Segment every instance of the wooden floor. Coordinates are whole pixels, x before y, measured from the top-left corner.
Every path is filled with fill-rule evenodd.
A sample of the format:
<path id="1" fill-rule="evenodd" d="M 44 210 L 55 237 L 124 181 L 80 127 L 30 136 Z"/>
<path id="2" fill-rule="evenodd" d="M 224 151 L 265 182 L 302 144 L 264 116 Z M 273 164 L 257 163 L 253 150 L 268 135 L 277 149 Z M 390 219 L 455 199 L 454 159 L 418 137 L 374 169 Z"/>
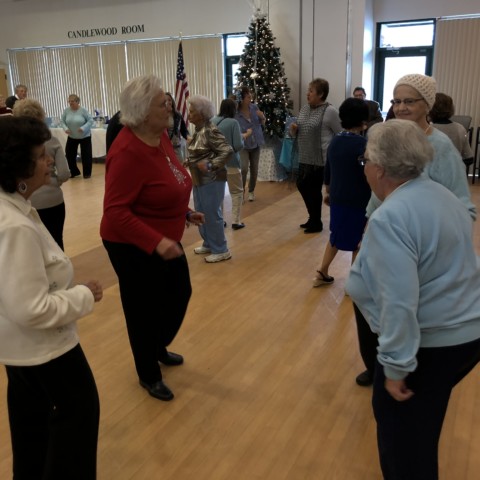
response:
<path id="1" fill-rule="evenodd" d="M 98 277 L 104 284 L 106 295 L 93 314 L 79 321 L 81 342 L 96 377 L 102 407 L 98 457 L 98 480 L 160 479 L 191 480 L 371 480 L 380 479 L 370 389 L 358 387 L 353 380 L 363 367 L 359 356 L 351 300 L 343 294 L 350 261 L 348 253 L 339 255 L 331 269 L 335 284 L 317 289 L 311 288 L 311 280 L 329 234 L 305 235 L 297 225 L 307 219 L 298 191 L 287 183 L 260 183 L 257 188 L 257 201 L 244 205 L 245 230 L 226 232 L 233 259 L 217 264 L 206 264 L 201 256 L 193 255 L 193 247 L 201 244 L 197 229 L 189 228 L 184 237 L 194 292 L 183 326 L 171 348 L 185 356 L 185 366 L 163 368 L 165 380 L 176 395 L 170 404 L 153 399 L 138 385 L 119 299 L 118 286 L 98 235 L 103 195 L 103 165 L 95 164 L 92 180 L 74 179 L 64 185 L 67 209 L 65 248 L 74 261 L 78 282 Z M 480 371 L 478 367 L 454 392 L 444 427 L 440 451 L 441 479 L 477 480 L 480 472 Z M 0 373 L 0 479 L 11 478 L 11 452 L 5 398 L 6 379 L 3 368 Z M 471 186 L 475 203 L 480 206 L 480 186 Z M 480 226 L 476 222 L 475 246 L 480 253 Z"/>

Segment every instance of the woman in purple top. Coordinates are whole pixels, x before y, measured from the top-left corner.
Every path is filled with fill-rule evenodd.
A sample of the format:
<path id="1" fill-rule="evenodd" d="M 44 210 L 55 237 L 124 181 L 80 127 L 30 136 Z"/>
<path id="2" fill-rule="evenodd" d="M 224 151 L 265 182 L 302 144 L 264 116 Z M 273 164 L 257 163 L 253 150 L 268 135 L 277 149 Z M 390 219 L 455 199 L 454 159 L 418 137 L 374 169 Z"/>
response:
<path id="1" fill-rule="evenodd" d="M 252 104 L 252 96 L 248 87 L 241 87 L 237 95 L 239 102 L 236 118 L 240 125 L 242 134 L 246 134 L 250 128 L 253 133 L 245 139 L 244 149 L 240 152 L 243 187 L 245 192 L 247 175 L 250 167 L 250 176 L 248 190 L 248 201 L 255 201 L 254 192 L 257 180 L 260 151 L 260 147 L 265 144 L 262 127 L 265 122 L 265 115 L 259 110 L 257 105 Z"/>

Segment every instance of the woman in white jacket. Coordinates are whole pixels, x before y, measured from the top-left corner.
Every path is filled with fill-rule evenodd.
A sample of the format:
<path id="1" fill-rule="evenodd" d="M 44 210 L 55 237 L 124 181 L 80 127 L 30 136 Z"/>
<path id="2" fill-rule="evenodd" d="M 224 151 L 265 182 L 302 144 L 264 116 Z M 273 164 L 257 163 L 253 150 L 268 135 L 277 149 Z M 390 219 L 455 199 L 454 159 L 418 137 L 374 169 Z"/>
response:
<path id="1" fill-rule="evenodd" d="M 52 159 L 46 154 L 45 143 L 52 136 L 44 123 L 30 117 L 2 117 L 0 121 L 0 270 L 4 279 L 0 293 L 0 363 L 5 364 L 8 380 L 8 404 L 13 456 L 13 477 L 18 480 L 38 478 L 60 478 L 91 480 L 96 478 L 96 456 L 99 416 L 99 402 L 94 378 L 79 343 L 75 321 L 92 312 L 94 303 L 102 298 L 102 286 L 95 280 L 73 287 L 73 269 L 71 263 L 46 229 L 29 200 L 32 193 L 50 181 Z"/>

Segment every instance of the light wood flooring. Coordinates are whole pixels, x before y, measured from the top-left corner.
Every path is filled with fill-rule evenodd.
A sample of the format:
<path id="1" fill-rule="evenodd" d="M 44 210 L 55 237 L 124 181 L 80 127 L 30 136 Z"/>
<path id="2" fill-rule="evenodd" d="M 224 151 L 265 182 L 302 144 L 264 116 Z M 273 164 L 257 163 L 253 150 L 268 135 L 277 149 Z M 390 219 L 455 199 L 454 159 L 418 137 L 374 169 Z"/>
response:
<path id="1" fill-rule="evenodd" d="M 77 280 L 101 279 L 106 295 L 93 314 L 79 321 L 81 341 L 96 378 L 101 401 L 101 418 L 98 457 L 98 480 L 311 480 L 381 480 L 376 447 L 375 425 L 371 408 L 371 389 L 358 387 L 353 380 L 363 367 L 358 351 L 351 300 L 343 293 L 350 262 L 350 254 L 339 254 L 332 267 L 334 285 L 313 289 L 310 284 L 329 233 L 306 235 L 297 226 L 307 219 L 300 195 L 290 183 L 259 183 L 256 202 L 244 204 L 245 229 L 234 232 L 228 227 L 227 234 L 232 260 L 210 265 L 192 251 L 201 242 L 196 228 L 187 229 L 183 240 L 191 270 L 193 293 L 185 321 L 171 349 L 186 356 L 184 366 L 163 368 L 165 381 L 175 393 L 175 399 L 168 403 L 153 399 L 138 385 L 128 341 L 116 281 L 98 234 L 103 198 L 103 165 L 95 164 L 92 180 L 74 179 L 64 185 L 67 213 L 64 244 L 75 265 Z M 440 450 L 441 479 L 477 480 L 480 472 L 480 371 L 479 367 L 454 391 L 444 427 Z M 0 479 L 11 479 L 11 452 L 5 396 L 6 379 L 3 368 L 0 372 Z M 480 207 L 480 186 L 471 187 L 475 203 Z M 480 227 L 476 222 L 475 246 L 480 253 Z"/>

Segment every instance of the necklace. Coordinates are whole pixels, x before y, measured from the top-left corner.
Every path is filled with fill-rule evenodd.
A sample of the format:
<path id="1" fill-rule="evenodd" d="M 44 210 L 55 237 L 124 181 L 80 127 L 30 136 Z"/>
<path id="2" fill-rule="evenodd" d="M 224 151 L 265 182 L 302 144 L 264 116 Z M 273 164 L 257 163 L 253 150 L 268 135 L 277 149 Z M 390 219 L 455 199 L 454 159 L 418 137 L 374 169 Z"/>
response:
<path id="1" fill-rule="evenodd" d="M 430 123 L 424 131 L 426 135 L 427 134 L 428 136 L 428 133 L 431 127 Z"/>
<path id="2" fill-rule="evenodd" d="M 355 131 L 347 130 L 342 130 L 344 131 L 340 132 L 341 134 L 349 136 L 360 136 L 360 133 L 359 133 Z"/>
<path id="3" fill-rule="evenodd" d="M 177 167 L 171 160 L 169 156 L 167 154 L 162 144 L 160 142 L 160 146 L 169 166 L 169 167 L 178 183 L 182 185 L 185 185 L 185 181 L 186 177 Z"/>

